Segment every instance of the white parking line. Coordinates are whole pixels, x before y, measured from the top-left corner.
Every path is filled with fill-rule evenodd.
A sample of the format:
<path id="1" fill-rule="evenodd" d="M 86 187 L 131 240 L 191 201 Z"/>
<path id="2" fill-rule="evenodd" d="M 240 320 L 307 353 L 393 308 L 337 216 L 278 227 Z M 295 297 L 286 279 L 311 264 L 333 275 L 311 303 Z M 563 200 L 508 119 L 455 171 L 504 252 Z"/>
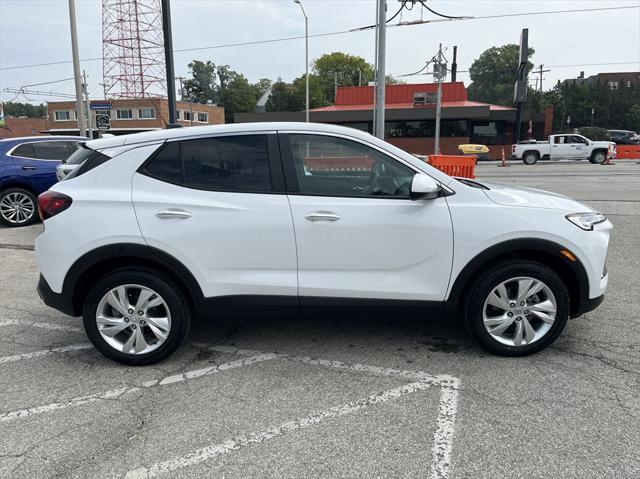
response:
<path id="1" fill-rule="evenodd" d="M 53 353 L 63 353 L 80 350 L 92 348 L 94 346 L 89 343 L 82 343 L 80 344 L 72 345 L 61 347 L 53 348 L 26 353 L 15 355 L 0 357 L 0 364 L 3 363 L 13 362 L 27 359 L 31 359 L 47 355 Z"/>
<path id="2" fill-rule="evenodd" d="M 332 408 L 306 417 L 284 423 L 258 432 L 240 436 L 222 443 L 210 445 L 192 452 L 186 455 L 128 472 L 125 476 L 126 479 L 136 479 L 151 478 L 203 462 L 224 454 L 243 448 L 252 444 L 259 444 L 273 438 L 291 432 L 309 427 L 327 420 L 336 418 L 350 414 L 375 404 L 382 403 L 428 388 L 431 384 L 419 381 L 411 383 Z"/>
<path id="3" fill-rule="evenodd" d="M 275 353 L 279 359 L 283 359 L 345 370 L 350 370 L 370 373 L 376 375 L 417 380 L 432 385 L 441 387 L 441 393 L 439 401 L 437 423 L 432 449 L 431 479 L 446 479 L 449 473 L 453 440 L 455 432 L 455 423 L 460 382 L 458 378 L 448 375 L 440 375 L 434 376 L 421 371 L 411 371 L 358 364 L 350 364 L 339 361 L 312 358 L 304 356 L 292 356 L 287 354 Z M 226 346 L 213 346 L 208 348 L 214 351 L 244 355 L 250 355 L 261 354 L 258 350 L 242 349 Z M 194 346 L 201 347 L 209 347 L 205 344 L 195 343 Z"/>
<path id="4" fill-rule="evenodd" d="M 5 326 L 12 326 L 14 325 L 26 327 L 32 327 L 44 329 L 64 331 L 75 332 L 80 332 L 83 330 L 77 327 L 57 324 L 53 323 L 49 323 L 33 321 L 21 319 L 0 319 L 0 327 Z"/>
<path id="5" fill-rule="evenodd" d="M 261 354 L 242 359 L 204 368 L 166 377 L 161 379 L 142 382 L 138 385 L 111 390 L 106 392 L 73 398 L 67 401 L 61 402 L 56 402 L 24 409 L 7 412 L 0 415 L 0 422 L 5 422 L 28 417 L 35 415 L 78 406 L 102 400 L 116 399 L 123 395 L 140 390 L 142 388 L 148 388 L 156 386 L 163 386 L 220 372 L 264 361 L 275 359 L 277 355 L 271 354 Z"/>

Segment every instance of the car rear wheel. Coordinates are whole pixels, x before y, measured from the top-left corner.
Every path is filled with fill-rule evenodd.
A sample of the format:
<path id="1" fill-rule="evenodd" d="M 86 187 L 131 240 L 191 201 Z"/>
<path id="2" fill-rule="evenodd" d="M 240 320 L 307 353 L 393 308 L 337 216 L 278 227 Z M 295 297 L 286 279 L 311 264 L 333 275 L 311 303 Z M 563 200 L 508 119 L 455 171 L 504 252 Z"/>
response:
<path id="1" fill-rule="evenodd" d="M 502 265 L 481 275 L 470 288 L 471 294 L 466 298 L 464 315 L 468 329 L 484 348 L 497 354 L 508 356 L 522 356 L 534 353 L 547 347 L 559 336 L 564 329 L 569 316 L 569 297 L 566 287 L 556 273 L 542 264 L 522 261 Z"/>
<path id="2" fill-rule="evenodd" d="M 180 345 L 188 333 L 190 321 L 190 313 L 188 304 L 177 286 L 169 279 L 158 273 L 144 270 L 120 270 L 107 275 L 92 288 L 87 297 L 83 311 L 83 321 L 87 335 L 96 348 L 107 357 L 121 363 L 129 365 L 143 365 L 157 362 L 171 355 Z"/>
<path id="3" fill-rule="evenodd" d="M 539 158 L 538 154 L 535 152 L 526 152 L 523 157 L 523 163 L 527 165 L 532 165 L 536 164 Z"/>
<path id="4" fill-rule="evenodd" d="M 606 158 L 606 152 L 602 151 L 597 151 L 593 152 L 590 158 L 590 162 L 596 164 L 601 164 L 605 162 Z"/>
<path id="5" fill-rule="evenodd" d="M 32 224 L 37 221 L 37 201 L 35 196 L 27 190 L 20 188 L 11 188 L 0 193 L 0 222 L 5 225 L 11 227 L 26 226 Z"/>

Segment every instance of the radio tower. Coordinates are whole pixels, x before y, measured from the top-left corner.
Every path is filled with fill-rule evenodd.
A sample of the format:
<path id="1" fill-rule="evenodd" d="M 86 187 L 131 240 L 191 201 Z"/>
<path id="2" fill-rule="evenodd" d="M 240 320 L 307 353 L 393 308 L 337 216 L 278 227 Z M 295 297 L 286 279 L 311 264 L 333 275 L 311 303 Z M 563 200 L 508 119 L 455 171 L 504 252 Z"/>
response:
<path id="1" fill-rule="evenodd" d="M 166 80 L 162 23 L 161 0 L 103 0 L 102 5 L 103 39 L 103 80 L 105 97 L 115 99 L 136 99 L 160 97 L 166 96 Z"/>

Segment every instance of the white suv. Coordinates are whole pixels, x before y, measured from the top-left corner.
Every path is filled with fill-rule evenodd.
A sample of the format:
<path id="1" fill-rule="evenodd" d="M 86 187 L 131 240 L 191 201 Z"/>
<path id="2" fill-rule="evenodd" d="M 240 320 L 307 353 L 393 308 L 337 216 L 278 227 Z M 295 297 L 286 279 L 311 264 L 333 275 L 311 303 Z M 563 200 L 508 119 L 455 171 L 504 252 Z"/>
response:
<path id="1" fill-rule="evenodd" d="M 179 348 L 194 316 L 214 318 L 230 309 L 266 312 L 266 306 L 297 310 L 319 306 L 371 306 L 397 316 L 406 305 L 426 317 L 462 317 L 473 336 L 487 349 L 502 355 L 526 355 L 543 349 L 559 336 L 568 319 L 599 306 L 608 283 L 605 261 L 612 224 L 602 215 L 564 196 L 528 189 L 451 178 L 409 154 L 366 133 L 354 129 L 328 125 L 296 123 L 258 123 L 166 130 L 91 141 L 85 146 L 95 151 L 80 167 L 38 199 L 46 230 L 36 240 L 37 261 L 41 274 L 38 290 L 46 304 L 72 316 L 83 316 L 85 329 L 93 344 L 108 357 L 127 364 L 147 364 L 161 360 Z"/>

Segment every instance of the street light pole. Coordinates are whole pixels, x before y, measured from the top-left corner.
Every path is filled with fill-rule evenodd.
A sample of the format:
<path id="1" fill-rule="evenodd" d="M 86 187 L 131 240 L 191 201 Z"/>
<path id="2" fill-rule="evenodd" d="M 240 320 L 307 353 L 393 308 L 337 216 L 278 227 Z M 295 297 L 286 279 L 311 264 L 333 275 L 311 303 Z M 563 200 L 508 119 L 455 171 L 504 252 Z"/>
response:
<path id="1" fill-rule="evenodd" d="M 376 74 L 375 91 L 375 136 L 384 140 L 385 126 L 385 69 L 386 29 L 386 0 L 378 0 L 378 9 L 377 28 L 378 34 L 376 62 L 377 68 Z"/>
<path id="2" fill-rule="evenodd" d="M 302 4 L 301 0 L 294 0 L 294 2 L 300 5 L 303 15 L 305 19 L 305 74 L 306 78 L 305 80 L 306 84 L 305 93 L 305 121 L 309 122 L 310 99 L 309 92 L 309 45 L 308 22 L 308 17 L 306 13 Z"/>
<path id="3" fill-rule="evenodd" d="M 78 47 L 75 5 L 75 0 L 69 0 L 69 10 L 71 37 L 73 65 L 74 73 L 76 97 L 76 112 L 79 131 L 79 136 L 86 136 L 86 130 L 85 113 L 83 103 L 83 92 L 82 79 L 80 71 L 80 65 Z"/>
<path id="4" fill-rule="evenodd" d="M 169 121 L 166 128 L 173 128 L 182 127 L 177 122 L 177 114 L 174 65 L 173 54 L 170 6 L 170 0 L 162 0 L 161 4 L 162 8 L 162 22 L 164 38 L 164 43 L 167 83 L 167 89 Z"/>

